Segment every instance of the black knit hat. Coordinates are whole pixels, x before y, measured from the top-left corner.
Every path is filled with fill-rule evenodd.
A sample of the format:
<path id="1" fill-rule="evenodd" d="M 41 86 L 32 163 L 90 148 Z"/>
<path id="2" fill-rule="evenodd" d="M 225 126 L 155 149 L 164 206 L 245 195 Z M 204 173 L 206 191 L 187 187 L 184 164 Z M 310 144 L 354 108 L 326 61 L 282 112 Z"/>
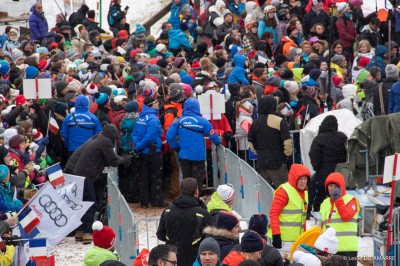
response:
<path id="1" fill-rule="evenodd" d="M 268 219 L 266 215 L 261 213 L 257 214 L 255 214 L 251 216 L 248 229 L 256 232 L 261 235 L 265 235 L 267 233 Z"/>
<path id="2" fill-rule="evenodd" d="M 158 101 L 154 98 L 150 97 L 146 97 L 144 100 L 144 104 L 150 107 Z"/>
<path id="3" fill-rule="evenodd" d="M 240 222 L 236 216 L 229 212 L 221 210 L 222 211 L 219 211 L 217 215 L 217 219 L 216 224 L 217 228 L 220 228 L 225 229 L 229 231 L 231 230 Z"/>
<path id="4" fill-rule="evenodd" d="M 162 68 L 166 68 L 168 66 L 168 62 L 164 59 L 159 59 L 156 64 L 160 67 Z"/>
<path id="5" fill-rule="evenodd" d="M 235 82 L 233 83 L 228 84 L 228 89 L 232 97 L 233 96 L 237 96 L 239 93 L 241 86 L 239 83 Z"/>
<path id="6" fill-rule="evenodd" d="M 226 59 L 222 57 L 220 57 L 216 59 L 215 64 L 218 68 L 222 68 L 226 63 Z"/>
<path id="7" fill-rule="evenodd" d="M 250 230 L 251 231 L 248 231 L 242 236 L 241 241 L 241 251 L 249 253 L 255 252 L 263 250 L 264 246 L 262 239 L 259 234 L 255 232 Z"/>

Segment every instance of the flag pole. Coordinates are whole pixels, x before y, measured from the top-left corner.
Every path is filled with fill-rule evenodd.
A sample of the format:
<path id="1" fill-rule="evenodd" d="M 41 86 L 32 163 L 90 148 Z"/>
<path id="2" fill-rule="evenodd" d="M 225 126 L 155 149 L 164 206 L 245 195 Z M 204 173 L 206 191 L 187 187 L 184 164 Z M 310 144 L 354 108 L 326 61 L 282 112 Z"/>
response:
<path id="1" fill-rule="evenodd" d="M 307 121 L 307 116 L 309 108 L 309 105 L 307 105 L 307 106 L 304 118 L 303 119 L 303 127 L 301 128 L 304 128 L 305 124 L 306 119 Z"/>
<path id="2" fill-rule="evenodd" d="M 52 113 L 51 109 L 49 112 L 48 123 L 46 132 L 46 136 L 48 136 L 50 122 L 51 116 L 51 111 Z"/>

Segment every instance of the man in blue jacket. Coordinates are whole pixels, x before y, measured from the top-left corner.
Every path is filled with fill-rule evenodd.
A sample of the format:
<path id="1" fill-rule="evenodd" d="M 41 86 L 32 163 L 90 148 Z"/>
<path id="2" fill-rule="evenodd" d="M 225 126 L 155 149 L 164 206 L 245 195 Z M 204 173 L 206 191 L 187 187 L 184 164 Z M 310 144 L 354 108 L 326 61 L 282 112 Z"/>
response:
<path id="1" fill-rule="evenodd" d="M 203 184 L 203 178 L 205 174 L 205 161 L 206 157 L 204 135 L 208 136 L 216 146 L 221 142 L 217 134 L 213 129 L 212 125 L 204 118 L 200 117 L 200 106 L 198 100 L 193 98 L 191 98 L 184 102 L 183 114 L 180 119 L 172 123 L 172 124 L 167 132 L 167 138 L 168 142 L 173 149 L 179 151 L 179 155 L 183 176 L 183 178 L 193 177 L 197 180 L 200 192 Z M 179 135 L 179 142 L 175 139 Z"/>
<path id="2" fill-rule="evenodd" d="M 156 98 L 149 97 L 145 97 L 143 108 L 137 120 L 132 136 L 135 151 L 141 154 L 142 163 L 141 164 L 142 167 L 141 171 L 140 188 L 141 192 L 139 196 L 142 208 L 147 208 L 150 200 L 152 207 L 166 207 L 168 204 L 163 203 L 162 186 L 162 160 L 160 150 L 161 152 L 161 139 L 162 129 L 160 121 L 157 116 L 159 109 L 159 103 Z"/>
<path id="3" fill-rule="evenodd" d="M 47 35 L 48 31 L 48 24 L 43 11 L 43 7 L 41 3 L 37 2 L 32 6 L 30 10 L 32 13 L 29 19 L 29 24 L 31 40 L 34 41 L 40 41 Z"/>
<path id="4" fill-rule="evenodd" d="M 89 112 L 89 101 L 87 97 L 83 95 L 79 95 L 76 100 L 75 105 L 75 112 L 68 114 L 63 123 L 61 129 L 60 134 L 63 138 L 64 144 L 68 150 L 69 156 L 76 150 L 84 143 L 96 134 L 102 131 L 102 127 L 97 117 Z"/>
<path id="5" fill-rule="evenodd" d="M 230 84 L 236 82 L 241 84 L 242 85 L 249 85 L 249 82 L 246 76 L 246 69 L 244 68 L 248 67 L 249 63 L 248 57 L 247 59 L 245 55 L 238 54 L 234 56 L 233 61 L 235 66 L 228 78 L 228 84 Z"/>
<path id="6" fill-rule="evenodd" d="M 186 0 L 173 0 L 171 8 L 171 14 L 169 19 L 167 20 L 173 25 L 171 26 L 175 29 L 180 29 L 180 25 L 181 23 L 180 18 L 179 14 L 180 15 L 182 5 L 186 3 Z"/>

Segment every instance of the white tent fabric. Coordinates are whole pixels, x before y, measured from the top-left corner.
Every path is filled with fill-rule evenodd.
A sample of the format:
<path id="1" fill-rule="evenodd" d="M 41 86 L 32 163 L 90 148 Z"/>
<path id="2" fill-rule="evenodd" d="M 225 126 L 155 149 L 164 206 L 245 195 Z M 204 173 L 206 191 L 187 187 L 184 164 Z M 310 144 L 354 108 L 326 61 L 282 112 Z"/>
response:
<path id="1" fill-rule="evenodd" d="M 364 1 L 364 3 L 361 8 L 365 17 L 366 17 L 372 13 L 376 12 L 376 10 L 382 9 L 384 9 L 389 10 L 393 8 L 393 6 L 390 2 L 389 0 L 366 0 L 368 1 Z M 386 1 L 386 6 L 385 4 Z M 377 6 L 377 9 L 376 8 Z"/>
<path id="2" fill-rule="evenodd" d="M 308 154 L 313 140 L 318 134 L 320 124 L 321 124 L 325 117 L 329 115 L 333 115 L 337 118 L 338 122 L 338 130 L 344 133 L 348 137 L 350 137 L 356 127 L 362 123 L 362 121 L 356 118 L 352 112 L 346 109 L 342 109 L 340 110 L 336 110 L 321 114 L 317 116 L 310 120 L 304 128 L 300 130 L 300 145 L 302 161 L 305 166 L 310 170 L 311 174 L 314 174 L 315 172 L 312 167 Z"/>

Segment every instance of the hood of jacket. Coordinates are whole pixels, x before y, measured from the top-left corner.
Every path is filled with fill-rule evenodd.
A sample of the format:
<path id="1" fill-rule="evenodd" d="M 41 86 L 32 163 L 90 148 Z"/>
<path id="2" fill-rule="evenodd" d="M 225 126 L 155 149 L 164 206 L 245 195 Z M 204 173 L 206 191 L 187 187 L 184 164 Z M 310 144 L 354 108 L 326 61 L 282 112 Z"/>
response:
<path id="1" fill-rule="evenodd" d="M 232 210 L 220 197 L 217 192 L 214 192 L 212 195 L 210 200 L 207 204 L 207 210 L 210 212 L 214 210 L 224 210 L 230 212 L 232 212 Z"/>
<path id="2" fill-rule="evenodd" d="M 251 14 L 256 8 L 257 6 L 256 2 L 250 1 L 245 4 L 245 9 L 247 14 Z"/>
<path id="3" fill-rule="evenodd" d="M 40 17 L 43 17 L 43 14 L 39 14 L 35 9 L 35 7 L 34 9 L 35 4 L 31 6 L 30 11 L 31 12 Z"/>
<path id="4" fill-rule="evenodd" d="M 375 50 L 376 55 L 382 57 L 383 57 L 386 52 L 387 54 L 387 48 L 385 46 L 381 45 L 377 45 L 377 46 Z"/>
<path id="5" fill-rule="evenodd" d="M 75 32 L 78 38 L 81 38 L 82 37 L 80 33 L 79 28 L 80 26 L 84 26 L 82 24 L 78 24 L 74 29 Z"/>
<path id="6" fill-rule="evenodd" d="M 236 234 L 231 232 L 227 230 L 222 228 L 218 228 L 213 226 L 208 226 L 203 229 L 203 233 L 210 236 L 214 238 L 218 237 L 230 239 L 236 241 L 239 239 L 239 234 Z"/>
<path id="7" fill-rule="evenodd" d="M 264 96 L 260 101 L 258 110 L 259 114 L 265 114 L 263 115 L 270 114 L 276 114 L 277 110 L 277 101 L 274 97 L 270 96 Z"/>
<path id="8" fill-rule="evenodd" d="M 324 119 L 320 125 L 318 134 L 320 134 L 328 132 L 334 132 L 338 130 L 338 123 L 336 117 L 332 115 L 328 115 L 328 116 L 324 118 Z"/>
<path id="9" fill-rule="evenodd" d="M 216 12 L 219 17 L 222 17 L 223 15 L 216 7 L 215 5 L 214 5 L 210 7 L 209 10 L 209 14 L 213 13 L 211 12 Z"/>
<path id="10" fill-rule="evenodd" d="M 155 114 L 153 115 L 157 116 L 159 110 L 157 109 L 152 108 L 146 105 L 143 105 L 142 111 L 140 113 L 141 118 L 143 116 L 145 116 L 151 114 Z"/>
<path id="11" fill-rule="evenodd" d="M 327 195 L 329 195 L 328 190 L 328 185 L 333 183 L 334 184 L 341 188 L 342 194 L 342 196 L 346 195 L 346 187 L 343 175 L 339 173 L 335 172 L 328 175 L 325 182 L 325 188 Z"/>
<path id="12" fill-rule="evenodd" d="M 233 59 L 233 60 L 235 67 L 237 67 L 244 68 L 245 66 L 246 57 L 243 55 L 235 55 Z"/>
<path id="13" fill-rule="evenodd" d="M 87 97 L 83 95 L 79 95 L 76 99 L 75 106 L 76 111 L 87 112 L 89 109 L 89 101 Z"/>
<path id="14" fill-rule="evenodd" d="M 297 190 L 297 184 L 300 177 L 306 176 L 310 177 L 311 176 L 310 172 L 307 168 L 306 166 L 299 164 L 293 164 L 290 169 L 288 176 L 288 183 Z"/>
<path id="15" fill-rule="evenodd" d="M 190 116 L 195 115 L 200 116 L 200 106 L 198 100 L 193 98 L 189 98 L 191 99 L 186 100 L 184 104 L 183 113 L 184 116 Z"/>
<path id="16" fill-rule="evenodd" d="M 181 195 L 177 197 L 173 202 L 174 205 L 180 208 L 186 208 L 201 207 L 201 202 L 200 200 L 193 196 L 183 195 Z"/>

